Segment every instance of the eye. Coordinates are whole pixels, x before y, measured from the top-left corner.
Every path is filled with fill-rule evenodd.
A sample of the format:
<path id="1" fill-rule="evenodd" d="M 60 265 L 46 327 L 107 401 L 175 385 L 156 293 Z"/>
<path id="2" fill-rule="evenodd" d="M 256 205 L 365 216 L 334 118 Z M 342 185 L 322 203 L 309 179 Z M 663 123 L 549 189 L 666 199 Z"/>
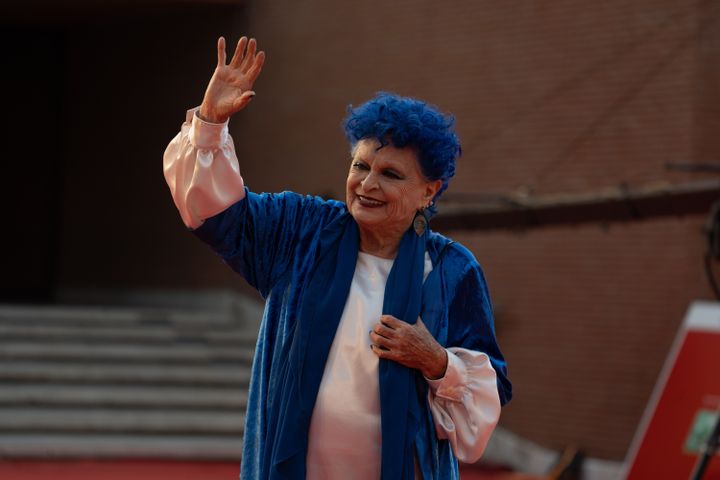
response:
<path id="1" fill-rule="evenodd" d="M 392 170 L 384 170 L 382 174 L 390 178 L 398 180 L 402 179 L 402 178 L 399 174 Z"/>
<path id="2" fill-rule="evenodd" d="M 366 170 L 369 168 L 364 163 L 355 161 L 357 162 L 355 162 L 352 163 L 352 167 L 359 170 Z"/>

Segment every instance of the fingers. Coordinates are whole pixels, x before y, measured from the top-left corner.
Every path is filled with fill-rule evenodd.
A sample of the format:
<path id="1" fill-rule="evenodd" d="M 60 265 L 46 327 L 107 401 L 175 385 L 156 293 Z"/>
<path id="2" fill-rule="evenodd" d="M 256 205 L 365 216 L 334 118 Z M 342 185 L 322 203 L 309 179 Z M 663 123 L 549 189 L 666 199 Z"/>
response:
<path id="1" fill-rule="evenodd" d="M 233 102 L 233 113 L 243 109 L 250 101 L 255 95 L 255 91 L 249 90 L 244 92 L 243 92 L 241 96 Z"/>
<path id="2" fill-rule="evenodd" d="M 236 68 L 240 65 L 245 56 L 245 49 L 248 41 L 247 37 L 244 36 L 239 39 L 233 57 L 231 60 L 230 65 L 231 67 Z"/>
<path id="3" fill-rule="evenodd" d="M 247 73 L 247 76 L 252 85 L 255 81 L 261 72 L 265 59 L 265 53 L 261 50 L 257 55 L 251 67 Z"/>
<path id="4" fill-rule="evenodd" d="M 386 350 L 389 350 L 392 346 L 393 342 L 391 340 L 372 331 L 370 334 L 371 346 L 381 347 Z"/>
<path id="5" fill-rule="evenodd" d="M 257 41 L 253 38 L 249 39 L 244 36 L 239 39 L 229 65 L 233 68 L 239 68 L 241 72 L 247 74 L 252 71 L 250 75 L 256 78 L 259 74 L 265 59 L 265 52 L 258 52 L 256 56 L 257 46 Z M 227 61 L 226 46 L 225 38 L 221 36 L 218 40 L 217 48 L 218 52 L 218 66 L 225 66 Z"/>
<path id="6" fill-rule="evenodd" d="M 373 329 L 370 332 L 370 346 L 374 346 L 379 347 L 385 350 L 391 350 L 395 345 L 395 341 L 391 338 L 386 337 L 377 333 Z"/>
<path id="7" fill-rule="evenodd" d="M 392 329 L 397 329 L 402 327 L 408 325 L 407 323 L 403 321 L 398 319 L 391 315 L 382 315 L 380 318 L 380 322 L 384 325 Z"/>
<path id="8" fill-rule="evenodd" d="M 372 351 L 381 358 L 386 358 L 390 353 L 389 349 L 391 346 L 391 339 L 394 335 L 396 331 L 382 323 L 383 315 L 381 321 L 377 323 L 369 333 L 371 344 L 370 346 Z"/>
<path id="9" fill-rule="evenodd" d="M 413 332 L 414 326 L 409 324 L 390 315 L 382 315 L 379 322 L 372 329 L 369 334 L 371 342 L 371 348 L 378 357 L 395 361 L 414 369 L 412 362 L 402 360 L 413 350 L 412 343 L 413 345 L 417 334 Z"/>
<path id="10" fill-rule="evenodd" d="M 248 43 L 247 52 L 243 59 L 242 63 L 240 65 L 240 69 L 242 73 L 247 73 L 253 65 L 255 59 L 255 55 L 257 47 L 257 43 L 255 39 L 251 38 Z"/>
<path id="11" fill-rule="evenodd" d="M 223 36 L 222 36 L 218 38 L 217 46 L 218 66 L 225 66 L 226 61 L 225 40 Z"/>
<path id="12" fill-rule="evenodd" d="M 390 315 L 382 315 L 379 322 L 373 328 L 369 333 L 371 344 L 371 348 L 376 354 L 382 358 L 395 359 L 395 349 L 403 344 L 405 338 L 402 333 L 398 328 L 402 328 L 402 324 L 407 325 L 406 323 L 401 321 Z M 393 324 L 396 328 L 392 328 Z"/>
<path id="13" fill-rule="evenodd" d="M 395 335 L 395 330 L 381 323 L 377 323 L 371 332 L 389 339 L 393 338 Z"/>
<path id="14" fill-rule="evenodd" d="M 396 334 L 396 331 L 382 323 L 382 316 L 381 318 L 381 322 L 378 322 L 369 333 L 371 344 L 371 348 L 380 358 L 389 358 L 394 342 L 394 338 Z"/>
<path id="15" fill-rule="evenodd" d="M 418 316 L 418 318 L 416 322 L 415 327 L 419 329 L 429 333 L 429 331 L 426 326 L 422 320 L 420 316 Z"/>
<path id="16" fill-rule="evenodd" d="M 385 358 L 389 359 L 392 355 L 390 351 L 384 348 L 374 344 L 371 344 L 371 348 L 374 353 L 380 358 Z"/>

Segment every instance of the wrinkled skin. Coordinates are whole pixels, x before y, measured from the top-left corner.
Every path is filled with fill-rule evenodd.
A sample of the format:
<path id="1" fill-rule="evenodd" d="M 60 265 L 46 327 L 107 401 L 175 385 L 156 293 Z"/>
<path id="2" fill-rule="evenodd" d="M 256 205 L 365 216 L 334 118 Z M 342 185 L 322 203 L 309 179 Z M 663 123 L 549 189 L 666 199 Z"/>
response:
<path id="1" fill-rule="evenodd" d="M 346 202 L 350 213 L 358 224 L 360 231 L 360 247 L 362 251 L 385 258 L 394 258 L 402 236 L 411 224 L 418 210 L 427 207 L 442 184 L 441 180 L 429 181 L 423 175 L 414 148 L 397 148 L 391 144 L 382 146 L 376 138 L 360 140 L 355 146 L 346 183 Z"/>
<path id="2" fill-rule="evenodd" d="M 419 317 L 415 325 L 411 325 L 390 315 L 383 315 L 370 333 L 370 338 L 372 342 L 371 348 L 378 357 L 395 361 L 409 368 L 418 369 L 427 379 L 437 379 L 444 376 L 447 366 L 447 352 L 432 336 Z"/>
<path id="3" fill-rule="evenodd" d="M 217 45 L 217 65 L 206 91 L 199 112 L 200 117 L 204 120 L 214 123 L 223 123 L 231 116 L 244 108 L 256 93 L 251 88 L 261 72 L 265 57 L 264 51 L 257 52 L 257 40 L 243 37 L 239 40 L 233 56 L 229 64 L 226 63 L 225 38 L 219 37 Z"/>
<path id="4" fill-rule="evenodd" d="M 441 185 L 441 181 L 429 181 L 424 177 L 415 151 L 411 148 L 397 148 L 390 144 L 381 146 L 377 139 L 365 139 L 358 142 L 354 149 L 346 184 L 346 201 L 349 211 L 358 224 L 360 231 L 360 247 L 362 251 L 386 258 L 394 258 L 403 235 L 411 224 L 418 210 L 428 207 Z M 388 315 L 383 315 L 370 333 L 373 352 L 381 358 L 395 361 L 410 368 L 420 370 L 426 378 L 435 379 L 444 376 L 447 364 L 447 353 L 432 336 L 419 318 L 415 326 Z"/>

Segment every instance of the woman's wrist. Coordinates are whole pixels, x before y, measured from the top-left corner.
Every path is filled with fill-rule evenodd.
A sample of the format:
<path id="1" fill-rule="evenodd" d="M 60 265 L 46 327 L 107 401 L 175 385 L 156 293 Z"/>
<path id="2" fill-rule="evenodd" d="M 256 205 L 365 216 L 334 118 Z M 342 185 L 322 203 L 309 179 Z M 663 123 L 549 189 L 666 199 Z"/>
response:
<path id="1" fill-rule="evenodd" d="M 429 366 L 422 371 L 424 377 L 431 380 L 437 380 L 443 377 L 447 369 L 448 360 L 447 351 L 443 348 L 439 346 L 439 348 L 433 356 L 433 359 Z"/>
<path id="2" fill-rule="evenodd" d="M 222 118 L 205 106 L 201 105 L 198 111 L 198 115 L 200 119 L 206 122 L 220 124 L 225 123 L 228 117 Z"/>

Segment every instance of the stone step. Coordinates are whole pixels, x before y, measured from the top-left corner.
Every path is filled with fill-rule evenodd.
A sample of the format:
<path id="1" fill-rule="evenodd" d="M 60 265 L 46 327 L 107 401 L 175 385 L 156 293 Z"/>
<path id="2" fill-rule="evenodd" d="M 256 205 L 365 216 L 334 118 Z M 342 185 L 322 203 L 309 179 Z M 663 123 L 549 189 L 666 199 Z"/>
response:
<path id="1" fill-rule="evenodd" d="M 78 408 L 6 407 L 0 410 L 0 432 L 6 433 L 15 432 L 86 432 L 193 435 L 198 434 L 221 435 L 242 435 L 244 424 L 244 415 L 239 411 L 234 413 L 224 412 L 176 410 L 156 410 L 105 408 Z"/>
<path id="2" fill-rule="evenodd" d="M 235 329 L 221 330 L 217 329 L 209 330 L 202 328 L 175 328 L 156 326 L 145 326 L 139 329 L 135 326 L 115 327 L 106 326 L 100 327 L 37 325 L 32 325 L 0 323 L 0 338 L 3 342 L 40 341 L 70 342 L 105 343 L 125 343 L 132 342 L 173 344 L 178 343 L 201 344 L 210 344 L 234 346 L 255 346 L 257 331 L 242 331 Z"/>
<path id="3" fill-rule="evenodd" d="M 13 406 L 78 407 L 100 407 L 104 408 L 121 407 L 128 407 L 154 409 L 205 409 L 215 411 L 227 410 L 237 412 L 243 412 L 247 403 L 247 392 L 237 388 L 191 388 L 150 386 L 76 385 L 61 384 L 41 385 L 13 384 L 4 383 L 0 389 L 0 409 Z"/>
<path id="4" fill-rule="evenodd" d="M 113 362 L 137 363 L 141 362 L 152 363 L 210 363 L 217 362 L 226 363 L 251 364 L 253 357 L 253 349 L 246 344 L 242 346 L 192 345 L 174 344 L 162 345 L 126 344 L 119 343 L 115 344 L 51 343 L 38 341 L 34 342 L 22 341 L 9 342 L 3 339 L 0 343 L 0 359 L 7 360 L 39 360 Z"/>
<path id="5" fill-rule="evenodd" d="M 217 325 L 222 326 L 243 324 L 239 319 L 227 312 L 188 311 L 175 309 L 151 308 L 96 307 L 55 305 L 51 306 L 16 305 L 0 305 L 0 323 L 9 322 L 27 324 L 49 324 L 60 325 L 65 323 L 89 326 L 98 325 L 179 324 Z"/>
<path id="6" fill-rule="evenodd" d="M 0 306 L 0 458 L 157 458 L 238 461 L 241 455 L 244 418 L 252 358 L 256 340 L 259 316 L 251 306 L 239 307 L 232 307 L 209 311 L 143 307 Z"/>
<path id="7" fill-rule="evenodd" d="M 198 435 L 190 436 L 111 434 L 97 434 L 33 433 L 9 433 L 0 431 L 0 458 L 35 458 L 39 459 L 60 458 L 114 458 L 208 460 L 221 460 L 240 461 L 242 450 L 242 437 L 238 435 L 226 436 Z"/>
<path id="8" fill-rule="evenodd" d="M 195 365 L 171 365 L 161 366 L 154 364 L 104 364 L 36 362 L 25 361 L 21 362 L 0 362 L 0 383 L 11 382 L 40 383 L 111 384 L 192 385 L 246 388 L 250 378 L 250 367 L 238 365 L 214 365 L 210 367 L 202 367 Z"/>

